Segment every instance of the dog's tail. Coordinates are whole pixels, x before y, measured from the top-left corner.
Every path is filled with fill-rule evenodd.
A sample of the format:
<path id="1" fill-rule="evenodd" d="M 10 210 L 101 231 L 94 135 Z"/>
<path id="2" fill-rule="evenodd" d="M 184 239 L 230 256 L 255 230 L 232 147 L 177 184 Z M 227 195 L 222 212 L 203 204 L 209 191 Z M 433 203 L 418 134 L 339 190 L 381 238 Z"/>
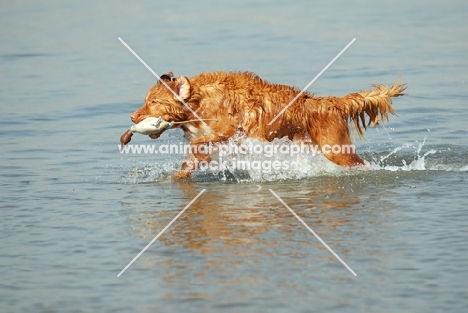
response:
<path id="1" fill-rule="evenodd" d="M 383 85 L 373 85 L 374 90 L 366 91 L 361 91 L 357 93 L 352 93 L 339 98 L 336 98 L 329 102 L 327 106 L 329 110 L 332 102 L 332 107 L 340 111 L 344 118 L 354 122 L 357 131 L 360 137 L 363 138 L 363 132 L 361 126 L 365 129 L 372 124 L 377 127 L 379 120 L 379 115 L 381 121 L 388 120 L 388 113 L 395 115 L 391 98 L 406 95 L 403 93 L 406 88 L 406 84 L 402 83 L 399 78 L 396 83 L 391 87 Z M 365 114 L 369 117 L 369 121 L 367 123 Z"/>

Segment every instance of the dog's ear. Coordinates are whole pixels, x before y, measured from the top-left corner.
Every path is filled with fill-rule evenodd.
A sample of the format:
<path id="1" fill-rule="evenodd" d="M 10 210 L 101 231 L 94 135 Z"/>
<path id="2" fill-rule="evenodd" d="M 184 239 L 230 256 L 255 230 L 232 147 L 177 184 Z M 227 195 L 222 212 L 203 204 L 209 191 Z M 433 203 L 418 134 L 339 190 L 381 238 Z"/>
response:
<path id="1" fill-rule="evenodd" d="M 161 75 L 160 78 L 162 80 L 165 82 L 169 82 L 173 80 L 173 74 L 172 72 L 168 72 L 168 73 Z M 160 83 L 160 81 L 157 82 Z"/>
<path id="2" fill-rule="evenodd" d="M 191 90 L 190 82 L 188 78 L 184 76 L 181 76 L 175 79 L 176 92 L 182 100 L 185 100 L 189 98 L 190 96 L 190 88 Z"/>

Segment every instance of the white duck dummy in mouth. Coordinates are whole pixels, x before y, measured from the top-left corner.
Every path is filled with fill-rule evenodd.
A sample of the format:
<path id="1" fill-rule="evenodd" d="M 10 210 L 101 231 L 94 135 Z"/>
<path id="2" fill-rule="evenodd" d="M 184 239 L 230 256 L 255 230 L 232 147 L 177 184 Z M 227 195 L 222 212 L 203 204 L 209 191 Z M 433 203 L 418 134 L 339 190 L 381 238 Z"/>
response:
<path id="1" fill-rule="evenodd" d="M 167 129 L 171 128 L 175 124 L 180 124 L 192 122 L 197 120 L 191 120 L 179 122 L 168 122 L 164 120 L 160 117 L 150 117 L 145 119 L 139 123 L 134 125 L 121 136 L 120 141 L 123 146 L 130 142 L 133 135 L 133 133 L 138 133 L 146 135 L 150 135 L 150 137 L 154 139 L 159 137 L 158 135 Z M 217 120 L 215 119 L 203 119 L 206 120 Z"/>
<path id="2" fill-rule="evenodd" d="M 132 133 L 138 133 L 146 135 L 162 133 L 161 132 L 167 129 L 172 127 L 174 123 L 169 122 L 165 121 L 160 117 L 156 118 L 154 117 L 150 117 L 145 119 L 139 123 L 132 126 L 131 125 L 130 131 L 132 131 Z"/>
<path id="3" fill-rule="evenodd" d="M 134 125 L 121 136 L 120 141 L 123 146 L 130 142 L 133 135 L 133 133 L 138 133 L 146 135 L 156 135 L 161 133 L 165 130 L 172 127 L 174 123 L 169 122 L 165 121 L 160 117 L 150 117 L 145 119 L 139 123 Z"/>

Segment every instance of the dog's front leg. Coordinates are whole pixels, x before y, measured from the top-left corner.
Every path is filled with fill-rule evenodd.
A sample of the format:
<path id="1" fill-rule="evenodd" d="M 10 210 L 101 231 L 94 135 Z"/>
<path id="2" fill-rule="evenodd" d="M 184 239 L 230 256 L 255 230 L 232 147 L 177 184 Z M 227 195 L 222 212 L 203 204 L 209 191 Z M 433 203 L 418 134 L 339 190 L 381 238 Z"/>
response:
<path id="1" fill-rule="evenodd" d="M 227 140 L 230 137 L 228 137 L 212 133 L 211 134 L 204 136 L 198 138 L 190 142 L 190 152 L 191 160 L 186 161 L 182 164 L 181 169 L 174 174 L 174 179 L 178 180 L 181 179 L 188 178 L 194 170 L 198 169 L 198 164 L 203 161 L 210 163 L 211 161 L 209 145 L 215 143 Z"/>

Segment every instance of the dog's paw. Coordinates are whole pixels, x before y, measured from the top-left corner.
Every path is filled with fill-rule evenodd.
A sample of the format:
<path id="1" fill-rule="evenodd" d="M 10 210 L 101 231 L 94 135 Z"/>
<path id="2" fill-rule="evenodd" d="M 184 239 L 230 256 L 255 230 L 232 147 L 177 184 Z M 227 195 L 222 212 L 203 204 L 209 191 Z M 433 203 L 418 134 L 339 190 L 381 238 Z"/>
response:
<path id="1" fill-rule="evenodd" d="M 173 175 L 173 179 L 176 180 L 180 180 L 185 179 L 189 177 L 190 177 L 191 173 L 192 172 L 187 171 L 183 171 L 181 170 L 179 171 L 178 171 Z"/>

